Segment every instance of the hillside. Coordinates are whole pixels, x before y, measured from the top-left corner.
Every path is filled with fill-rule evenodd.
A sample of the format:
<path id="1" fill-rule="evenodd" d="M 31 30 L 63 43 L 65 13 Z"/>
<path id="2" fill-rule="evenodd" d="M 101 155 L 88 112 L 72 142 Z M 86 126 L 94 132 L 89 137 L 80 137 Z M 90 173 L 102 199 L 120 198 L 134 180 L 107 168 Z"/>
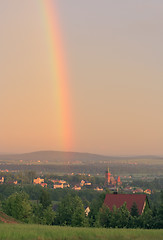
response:
<path id="1" fill-rule="evenodd" d="M 11 217 L 7 215 L 1 211 L 0 212 L 0 223 L 6 223 L 15 224 L 20 223 L 18 221 Z"/>
<path id="2" fill-rule="evenodd" d="M 64 164 L 65 162 L 69 162 L 77 164 L 86 163 L 96 163 L 114 161 L 115 163 L 118 162 L 118 163 L 126 161 L 135 161 L 143 163 L 151 163 L 154 161 L 155 164 L 162 164 L 163 162 L 163 157 L 159 156 L 107 156 L 95 154 L 87 153 L 71 152 L 51 151 L 39 151 L 35 152 L 19 154 L 0 154 L 0 159 L 1 163 L 8 163 L 6 162 L 13 163 L 19 163 L 21 162 L 26 163 L 30 162 L 31 163 L 39 161 L 45 164 L 45 163 L 56 164 L 54 163 Z"/>
<path id="3" fill-rule="evenodd" d="M 61 163 L 67 161 L 77 161 L 82 162 L 87 160 L 89 161 L 93 161 L 108 160 L 109 158 L 110 157 L 99 155 L 86 153 L 70 152 L 52 151 L 39 151 L 35 152 L 19 154 L 5 154 L 1 155 L 0 153 L 0 159 L 1 161 L 5 160 L 12 161 L 21 161 L 19 160 L 28 161 L 32 160 L 35 161 L 39 161 L 37 160 L 44 161 L 48 161 L 52 163 L 55 162 L 59 162 Z"/>

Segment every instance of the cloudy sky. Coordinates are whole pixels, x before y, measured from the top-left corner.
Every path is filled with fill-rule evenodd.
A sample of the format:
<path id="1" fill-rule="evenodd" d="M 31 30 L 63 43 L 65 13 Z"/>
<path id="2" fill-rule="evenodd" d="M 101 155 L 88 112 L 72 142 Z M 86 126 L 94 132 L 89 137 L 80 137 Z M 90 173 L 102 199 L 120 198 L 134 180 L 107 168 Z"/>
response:
<path id="1" fill-rule="evenodd" d="M 109 155 L 152 154 L 163 155 L 163 15 L 163 0 L 157 0 L 100 0 L 84 0 L 80 1 L 72 0 L 23 0 L 6 0 L 0 2 L 0 104 L 0 152 L 26 152 L 38 150 L 58 150 L 88 152 Z M 59 59 L 54 50 L 59 48 L 63 51 L 67 71 L 64 86 L 60 84 L 58 86 L 54 83 L 62 80 L 54 73 L 56 68 L 53 58 Z M 68 122 L 66 115 L 58 116 L 58 107 L 62 108 L 62 112 L 67 111 L 71 121 L 66 126 L 70 131 L 59 131 L 59 122 Z M 53 47 L 53 41 L 52 37 L 53 25 L 58 27 L 62 44 Z M 61 99 L 56 99 L 55 94 L 61 90 L 63 94 L 62 87 L 66 86 L 68 94 L 65 98 L 65 103 L 60 104 Z M 47 8 L 51 10 L 49 14 L 53 14 L 58 16 L 48 16 Z M 69 142 L 66 147 L 64 138 Z M 66 109 L 66 101 L 70 103 Z"/>

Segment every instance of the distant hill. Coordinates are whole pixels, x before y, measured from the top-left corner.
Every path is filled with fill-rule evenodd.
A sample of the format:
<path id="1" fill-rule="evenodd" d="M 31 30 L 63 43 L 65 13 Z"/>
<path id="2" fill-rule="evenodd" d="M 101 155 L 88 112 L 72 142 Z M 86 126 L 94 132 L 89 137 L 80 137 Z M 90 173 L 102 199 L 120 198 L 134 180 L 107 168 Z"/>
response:
<path id="1" fill-rule="evenodd" d="M 110 162 L 110 161 L 117 162 L 129 161 L 131 160 L 140 162 L 152 161 L 154 160 L 158 162 L 163 163 L 163 157 L 159 156 L 107 156 L 95 154 L 87 153 L 72 152 L 52 151 L 38 151 L 36 152 L 27 153 L 19 154 L 0 154 L 0 160 L 1 162 L 20 163 L 21 161 L 24 163 L 29 162 L 33 163 L 39 161 L 42 163 L 49 163 L 53 164 L 55 163 L 59 164 L 64 164 L 65 162 L 69 162 L 79 164 L 91 163 Z"/>
<path id="2" fill-rule="evenodd" d="M 75 162 L 95 161 L 97 162 L 102 161 L 106 161 L 111 158 L 110 157 L 99 155 L 87 153 L 70 152 L 54 151 L 39 151 L 35 152 L 20 154 L 0 154 L 0 160 L 17 161 L 23 160 L 24 161 L 38 161 L 38 160 L 42 161 L 55 162 L 59 162 L 61 163 L 66 161 Z"/>

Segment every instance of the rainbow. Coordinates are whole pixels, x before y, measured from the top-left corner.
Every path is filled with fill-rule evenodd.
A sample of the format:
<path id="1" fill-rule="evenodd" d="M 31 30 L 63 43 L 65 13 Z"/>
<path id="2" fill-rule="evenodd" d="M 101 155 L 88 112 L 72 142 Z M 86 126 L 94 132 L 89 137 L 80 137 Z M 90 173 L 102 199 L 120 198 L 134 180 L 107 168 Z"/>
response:
<path id="1" fill-rule="evenodd" d="M 70 99 L 68 81 L 69 77 L 64 54 L 64 45 L 62 41 L 61 28 L 59 24 L 56 8 L 54 1 L 50 0 L 40 1 L 45 20 L 45 26 L 47 38 L 47 42 L 49 49 L 49 54 L 51 65 L 51 70 L 54 82 L 54 92 L 56 109 L 55 109 L 57 121 L 57 138 L 59 144 L 63 150 L 70 151 L 72 147 L 73 138 L 72 137 L 72 119 Z"/>

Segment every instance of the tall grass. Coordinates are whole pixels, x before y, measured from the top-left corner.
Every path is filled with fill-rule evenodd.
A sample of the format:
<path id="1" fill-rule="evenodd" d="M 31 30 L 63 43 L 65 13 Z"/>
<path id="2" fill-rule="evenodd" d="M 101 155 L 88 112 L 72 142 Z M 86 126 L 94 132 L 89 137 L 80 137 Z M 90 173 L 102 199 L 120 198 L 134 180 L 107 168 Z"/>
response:
<path id="1" fill-rule="evenodd" d="M 92 228 L 73 228 L 69 227 L 47 226 L 38 225 L 16 224 L 0 224 L 0 239 L 3 240 L 20 240 L 18 239 L 25 240 L 79 240 L 77 239 L 84 240 L 111 240 L 130 240 L 128 239 L 137 240 L 163 240 L 163 230 L 159 230 L 125 229 L 114 229 Z"/>

